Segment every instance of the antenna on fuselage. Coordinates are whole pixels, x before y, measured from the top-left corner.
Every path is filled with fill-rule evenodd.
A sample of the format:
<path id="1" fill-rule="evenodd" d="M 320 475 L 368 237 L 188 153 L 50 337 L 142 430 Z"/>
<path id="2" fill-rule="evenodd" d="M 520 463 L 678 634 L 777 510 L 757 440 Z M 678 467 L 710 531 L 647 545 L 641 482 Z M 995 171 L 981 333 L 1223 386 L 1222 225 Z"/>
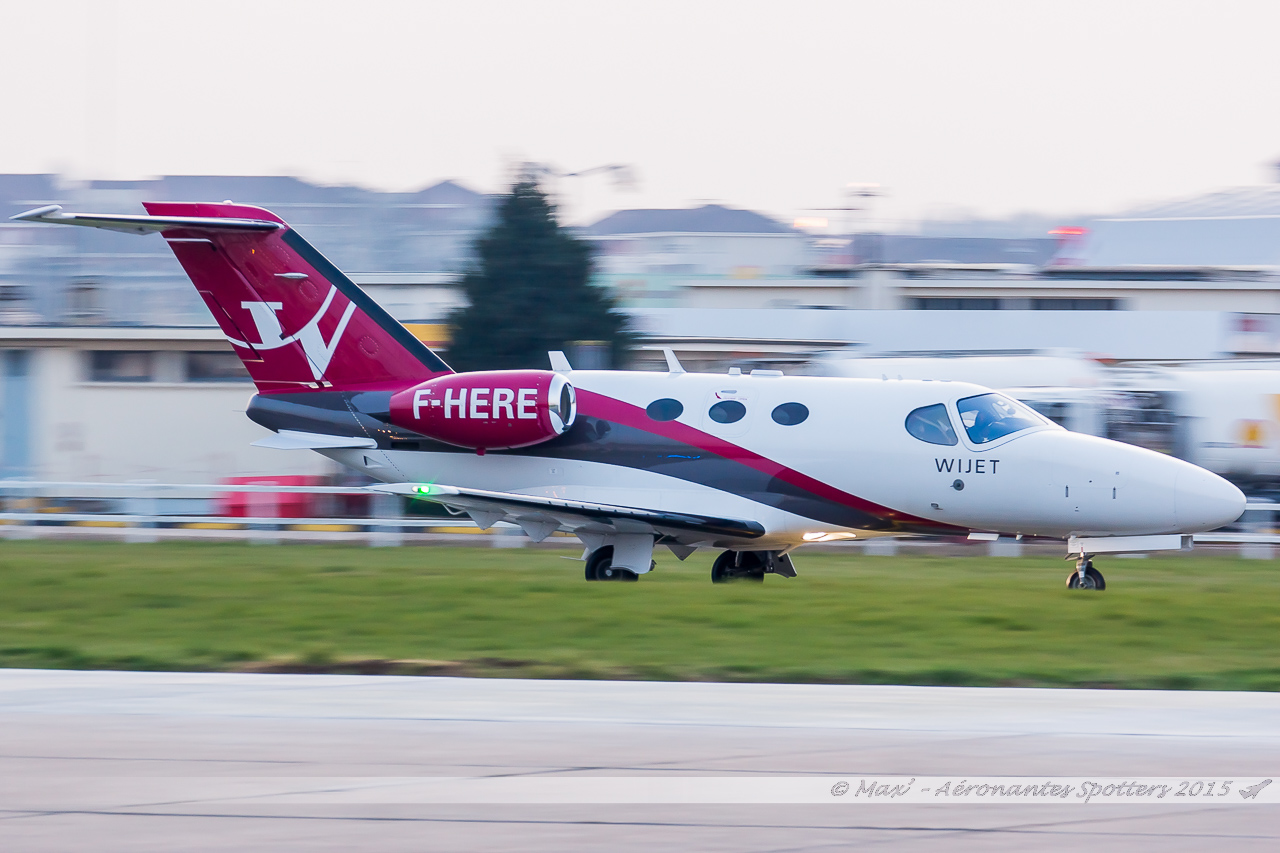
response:
<path id="1" fill-rule="evenodd" d="M 671 348 L 664 348 L 662 349 L 667 365 L 669 374 L 682 374 L 686 372 L 674 352 Z"/>

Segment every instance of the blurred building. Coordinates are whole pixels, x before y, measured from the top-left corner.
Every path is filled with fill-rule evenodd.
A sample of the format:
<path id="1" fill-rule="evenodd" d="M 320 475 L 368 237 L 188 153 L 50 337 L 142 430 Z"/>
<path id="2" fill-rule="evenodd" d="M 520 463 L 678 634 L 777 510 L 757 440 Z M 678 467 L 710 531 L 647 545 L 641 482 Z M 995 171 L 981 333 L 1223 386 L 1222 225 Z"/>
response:
<path id="1" fill-rule="evenodd" d="M 1117 217 L 1097 219 L 1063 263 L 1099 270 L 1140 267 L 1231 268 L 1265 268 L 1273 271 L 1280 268 L 1280 182 L 1266 185 L 1238 187 L 1171 202 L 1144 206 Z"/>
<path id="2" fill-rule="evenodd" d="M 713 204 L 687 209 L 646 209 L 618 211 L 583 229 L 582 236 L 596 246 L 596 280 L 613 291 L 626 308 L 677 306 L 700 307 L 704 299 L 715 304 L 756 288 L 785 292 L 803 300 L 806 270 L 812 260 L 808 236 L 759 213 Z"/>
<path id="3" fill-rule="evenodd" d="M 154 481 L 180 483 L 210 483 L 233 475 L 328 474 L 333 464 L 315 454 L 272 451 L 249 445 L 270 434 L 243 415 L 254 389 L 241 363 L 216 327 L 4 326 L 0 328 L 0 347 L 4 370 L 0 382 L 0 478 L 22 477 L 58 481 Z"/>
<path id="4" fill-rule="evenodd" d="M 1082 352 L 1104 360 L 1196 360 L 1280 354 L 1280 325 L 1261 322 L 1266 315 L 1213 311 L 1038 311 L 1016 310 L 957 311 L 719 308 L 635 311 L 631 316 L 644 337 L 634 361 L 641 368 L 664 369 L 663 348 L 672 348 L 689 370 L 722 370 L 729 366 L 804 370 L 825 353 L 840 351 L 849 356 L 868 354 L 1015 355 L 1058 349 Z"/>

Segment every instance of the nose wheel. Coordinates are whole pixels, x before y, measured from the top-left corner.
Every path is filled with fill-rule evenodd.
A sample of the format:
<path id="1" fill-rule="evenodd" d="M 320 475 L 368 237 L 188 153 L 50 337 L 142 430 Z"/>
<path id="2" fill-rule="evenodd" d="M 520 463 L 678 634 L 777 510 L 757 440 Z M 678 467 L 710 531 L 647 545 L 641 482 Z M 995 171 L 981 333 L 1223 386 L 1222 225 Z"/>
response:
<path id="1" fill-rule="evenodd" d="M 1066 585 L 1068 589 L 1077 589 L 1101 591 L 1106 590 L 1106 583 L 1102 574 L 1093 566 L 1091 558 L 1086 556 L 1081 558 L 1077 563 L 1077 567 L 1067 578 Z"/>

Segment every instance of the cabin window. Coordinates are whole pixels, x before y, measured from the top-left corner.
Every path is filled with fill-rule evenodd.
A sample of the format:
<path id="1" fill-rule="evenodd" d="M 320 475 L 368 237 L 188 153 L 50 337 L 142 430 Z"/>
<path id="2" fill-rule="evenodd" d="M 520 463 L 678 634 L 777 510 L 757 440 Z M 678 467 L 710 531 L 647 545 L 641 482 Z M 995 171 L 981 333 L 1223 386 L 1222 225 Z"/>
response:
<path id="1" fill-rule="evenodd" d="M 957 409 L 968 436 L 976 444 L 983 444 L 1031 427 L 1040 426 L 1044 423 L 1033 411 L 1011 399 L 995 392 L 961 399 L 957 403 Z"/>
<path id="2" fill-rule="evenodd" d="M 772 410 L 772 420 L 781 425 L 797 425 L 805 421 L 809 415 L 809 409 L 804 405 L 797 402 L 787 402 L 779 405 Z"/>
<path id="3" fill-rule="evenodd" d="M 717 423 L 727 424 L 734 423 L 742 419 L 746 413 L 746 408 L 744 404 L 735 400 L 723 400 L 711 406 L 708 413 L 710 418 Z"/>
<path id="4" fill-rule="evenodd" d="M 683 412 L 683 405 L 677 400 L 670 398 L 663 398 L 652 402 L 647 406 L 645 411 L 649 418 L 655 421 L 671 421 L 677 419 Z"/>
<path id="5" fill-rule="evenodd" d="M 905 424 L 907 431 L 914 437 L 927 443 L 950 446 L 958 444 L 958 439 L 944 404 L 935 404 L 915 409 L 907 415 Z"/>

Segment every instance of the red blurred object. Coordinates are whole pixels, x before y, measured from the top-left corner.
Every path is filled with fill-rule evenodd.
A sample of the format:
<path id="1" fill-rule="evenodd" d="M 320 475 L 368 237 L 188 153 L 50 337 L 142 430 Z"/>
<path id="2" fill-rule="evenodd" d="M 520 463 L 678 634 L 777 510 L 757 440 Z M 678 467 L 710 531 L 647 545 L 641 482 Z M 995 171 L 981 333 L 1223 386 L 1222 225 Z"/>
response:
<path id="1" fill-rule="evenodd" d="M 226 492 L 218 498 L 218 515 L 230 517 L 303 518 L 327 515 L 322 510 L 323 499 L 330 496 L 320 494 L 260 492 Z M 254 476 L 225 478 L 222 484 L 231 485 L 302 486 L 317 486 L 326 485 L 323 477 L 299 475 L 282 475 L 278 476 Z"/>

